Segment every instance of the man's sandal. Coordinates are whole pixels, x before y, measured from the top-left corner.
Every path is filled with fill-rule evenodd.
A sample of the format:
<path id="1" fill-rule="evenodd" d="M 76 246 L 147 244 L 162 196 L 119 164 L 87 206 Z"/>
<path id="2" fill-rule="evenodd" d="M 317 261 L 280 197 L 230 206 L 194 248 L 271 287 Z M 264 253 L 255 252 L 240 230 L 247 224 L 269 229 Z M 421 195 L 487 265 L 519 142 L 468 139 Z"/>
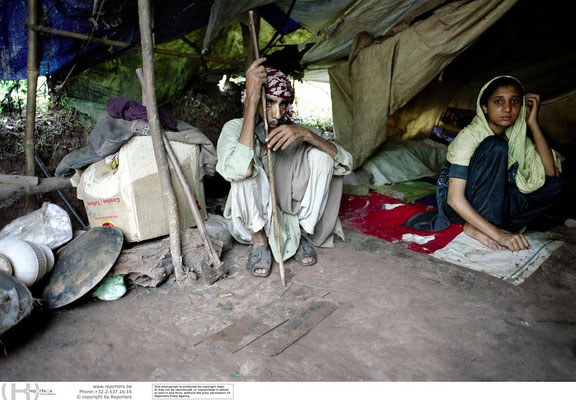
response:
<path id="1" fill-rule="evenodd" d="M 304 266 L 309 266 L 314 265 L 317 261 L 316 253 L 313 246 L 305 235 L 302 235 L 299 246 L 294 256 L 294 260 L 298 263 Z M 302 261 L 307 258 L 312 258 L 312 261 L 306 263 Z"/>
<path id="2" fill-rule="evenodd" d="M 253 247 L 251 244 L 248 260 L 246 265 L 246 269 L 254 276 L 261 277 L 265 277 L 269 276 L 271 269 L 272 262 L 272 258 L 271 253 L 267 245 L 261 245 L 257 247 Z M 261 269 L 266 271 L 264 272 L 256 272 Z"/>

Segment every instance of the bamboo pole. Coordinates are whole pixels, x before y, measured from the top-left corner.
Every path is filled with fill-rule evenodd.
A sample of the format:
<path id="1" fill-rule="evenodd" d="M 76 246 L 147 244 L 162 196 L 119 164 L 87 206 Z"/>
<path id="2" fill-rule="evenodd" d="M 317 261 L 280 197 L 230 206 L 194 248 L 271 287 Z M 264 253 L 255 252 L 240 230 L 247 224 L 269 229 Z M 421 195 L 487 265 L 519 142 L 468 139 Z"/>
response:
<path id="1" fill-rule="evenodd" d="M 280 238 L 279 223 L 275 185 L 272 155 L 271 149 L 267 148 L 268 169 L 270 185 L 270 192 L 274 225 L 274 235 L 279 255 L 279 259 L 278 261 L 282 286 L 286 286 L 285 273 L 283 261 L 283 255 L 281 242 Z M 253 11 L 249 11 L 250 24 L 252 33 L 252 39 L 255 59 L 259 58 L 258 40 L 256 32 Z M 268 127 L 266 101 L 265 87 L 262 87 L 261 94 L 262 115 L 264 123 L 264 128 L 267 135 L 268 133 Z"/>
<path id="2" fill-rule="evenodd" d="M 60 30 L 59 30 L 34 24 L 29 26 L 33 31 L 82 40 L 89 40 L 98 43 L 123 48 L 132 47 L 137 50 L 141 50 L 141 46 L 119 41 L 108 39 L 97 38 L 78 33 Z M 239 61 L 214 57 L 205 56 L 196 54 L 192 54 L 157 48 L 158 47 L 153 47 L 152 51 L 155 53 L 178 57 L 218 63 L 222 64 L 237 65 L 243 65 Z"/>
<path id="3" fill-rule="evenodd" d="M 39 74 L 37 62 L 37 50 L 38 34 L 33 30 L 28 27 L 28 34 L 27 71 L 27 95 L 26 112 L 25 135 L 24 145 L 25 161 L 25 174 L 31 176 L 35 176 L 34 144 L 35 140 L 34 136 L 35 130 L 36 100 L 37 82 Z M 37 10 L 38 0 L 28 0 L 28 24 L 37 24 Z M 35 209 L 35 199 L 33 195 L 26 198 L 26 209 L 29 213 Z"/>
<path id="4" fill-rule="evenodd" d="M 182 256 L 180 232 L 180 225 L 177 201 L 171 182 L 167 156 L 165 150 L 162 138 L 163 134 L 158 112 L 155 93 L 154 66 L 150 11 L 150 5 L 149 0 L 138 0 L 138 9 L 141 40 L 143 73 L 144 77 L 144 85 L 143 89 L 146 94 L 146 106 L 148 119 L 155 157 L 157 163 L 160 176 L 164 202 L 167 208 L 169 222 L 170 240 L 170 246 L 175 275 L 177 282 L 182 282 L 185 278 Z"/>

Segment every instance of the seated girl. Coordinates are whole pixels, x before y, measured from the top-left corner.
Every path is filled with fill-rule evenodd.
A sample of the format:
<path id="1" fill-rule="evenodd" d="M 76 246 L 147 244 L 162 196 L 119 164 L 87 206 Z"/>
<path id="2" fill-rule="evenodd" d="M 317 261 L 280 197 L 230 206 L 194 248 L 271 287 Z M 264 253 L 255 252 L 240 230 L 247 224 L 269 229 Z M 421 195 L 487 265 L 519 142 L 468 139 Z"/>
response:
<path id="1" fill-rule="evenodd" d="M 413 216 L 404 225 L 414 229 L 437 231 L 447 228 L 451 222 L 464 225 L 464 232 L 492 249 L 508 249 L 515 251 L 531 248 L 521 231 L 533 220 L 558 204 L 565 189 L 564 180 L 559 177 L 560 156 L 550 148 L 538 122 L 539 94 L 526 94 L 519 80 L 509 76 L 502 76 L 493 79 L 481 89 L 477 102 L 477 114 L 469 125 L 461 131 L 449 146 L 445 163 L 437 184 L 438 211 L 429 212 Z M 532 134 L 533 142 L 527 135 L 527 127 Z"/>

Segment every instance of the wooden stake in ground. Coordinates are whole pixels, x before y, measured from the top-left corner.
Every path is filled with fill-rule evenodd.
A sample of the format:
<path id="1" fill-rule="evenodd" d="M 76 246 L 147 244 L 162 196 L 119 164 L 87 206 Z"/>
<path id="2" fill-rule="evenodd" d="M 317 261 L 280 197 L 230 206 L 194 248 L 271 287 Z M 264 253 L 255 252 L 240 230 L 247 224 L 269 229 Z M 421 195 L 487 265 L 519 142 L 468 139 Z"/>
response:
<path id="1" fill-rule="evenodd" d="M 273 167 L 272 152 L 270 148 L 267 148 L 268 167 L 269 175 L 271 200 L 274 225 L 274 235 L 279 255 L 279 261 L 278 259 L 281 281 L 283 286 L 286 286 L 285 273 L 283 259 L 282 247 L 280 238 L 279 223 L 275 186 L 274 173 Z M 249 11 L 250 25 L 255 56 L 255 60 L 259 58 L 258 40 L 257 38 L 253 11 Z M 265 89 L 263 86 L 261 93 L 262 114 L 264 123 L 264 128 L 267 135 L 269 127 L 268 127 L 266 103 L 266 96 Z"/>
<path id="2" fill-rule="evenodd" d="M 175 275 L 177 282 L 183 281 L 185 277 L 182 258 L 180 232 L 180 226 L 178 208 L 176 197 L 173 189 L 171 183 L 167 157 L 164 147 L 162 136 L 162 129 L 160 123 L 155 94 L 154 71 L 154 64 L 152 48 L 152 40 L 150 10 L 149 0 L 138 0 L 139 27 L 140 27 L 144 84 L 143 89 L 147 94 L 146 104 L 148 121 L 152 138 L 154 152 L 160 176 L 164 202 L 167 209 L 169 221 L 170 242 L 170 246 Z"/>
<path id="3" fill-rule="evenodd" d="M 28 28 L 28 34 L 27 73 L 27 95 L 26 114 L 25 137 L 24 147 L 26 175 L 35 176 L 34 143 L 36 104 L 36 100 L 37 82 L 39 74 L 37 63 L 37 38 L 38 34 L 30 28 Z M 28 24 L 37 24 L 37 0 L 28 0 Z M 26 208 L 27 212 L 31 212 L 36 208 L 34 196 L 28 196 L 26 200 Z"/>

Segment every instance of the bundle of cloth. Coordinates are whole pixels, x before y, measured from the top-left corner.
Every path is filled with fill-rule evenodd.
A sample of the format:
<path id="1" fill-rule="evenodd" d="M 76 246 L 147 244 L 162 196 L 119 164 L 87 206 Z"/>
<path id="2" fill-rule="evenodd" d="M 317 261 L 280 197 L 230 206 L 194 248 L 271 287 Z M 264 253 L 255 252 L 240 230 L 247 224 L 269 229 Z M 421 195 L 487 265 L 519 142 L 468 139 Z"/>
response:
<path id="1" fill-rule="evenodd" d="M 76 170 L 101 160 L 118 152 L 122 146 L 134 135 L 149 135 L 149 126 L 147 118 L 147 111 L 145 106 L 127 97 L 113 97 L 107 101 L 106 106 L 107 114 L 100 118 L 88 137 L 88 145 L 81 149 L 71 152 L 62 159 L 55 171 L 55 176 L 64 177 L 73 175 Z M 197 128 L 184 122 L 174 119 L 170 112 L 164 109 L 159 109 L 159 118 L 169 140 L 200 145 L 201 178 L 214 175 L 216 162 L 216 149 L 207 137 Z"/>

